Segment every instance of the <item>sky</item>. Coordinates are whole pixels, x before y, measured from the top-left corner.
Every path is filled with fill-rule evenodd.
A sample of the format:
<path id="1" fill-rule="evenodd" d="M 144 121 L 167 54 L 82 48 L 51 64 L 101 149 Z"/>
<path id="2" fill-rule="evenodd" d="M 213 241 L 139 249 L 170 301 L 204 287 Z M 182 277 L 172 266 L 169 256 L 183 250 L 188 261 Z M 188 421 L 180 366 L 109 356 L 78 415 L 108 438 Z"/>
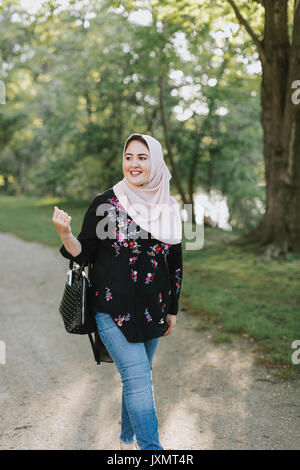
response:
<path id="1" fill-rule="evenodd" d="M 28 11 L 31 13 L 35 13 L 38 9 L 40 5 L 45 1 L 47 0 L 20 0 L 20 4 Z M 67 6 L 69 2 L 67 1 L 69 0 L 61 0 L 61 4 Z"/>

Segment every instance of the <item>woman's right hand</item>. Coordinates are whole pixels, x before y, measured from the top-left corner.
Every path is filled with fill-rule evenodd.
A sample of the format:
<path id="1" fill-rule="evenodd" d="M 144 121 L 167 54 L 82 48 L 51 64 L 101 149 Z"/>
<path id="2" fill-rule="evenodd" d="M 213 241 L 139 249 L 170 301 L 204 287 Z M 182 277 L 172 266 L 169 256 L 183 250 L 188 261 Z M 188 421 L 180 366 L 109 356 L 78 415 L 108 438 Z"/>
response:
<path id="1" fill-rule="evenodd" d="M 71 220 L 71 216 L 67 215 L 69 214 L 61 209 L 60 211 L 56 205 L 53 212 L 52 221 L 56 228 L 58 232 L 61 236 L 71 233 L 71 229 L 70 224 Z"/>

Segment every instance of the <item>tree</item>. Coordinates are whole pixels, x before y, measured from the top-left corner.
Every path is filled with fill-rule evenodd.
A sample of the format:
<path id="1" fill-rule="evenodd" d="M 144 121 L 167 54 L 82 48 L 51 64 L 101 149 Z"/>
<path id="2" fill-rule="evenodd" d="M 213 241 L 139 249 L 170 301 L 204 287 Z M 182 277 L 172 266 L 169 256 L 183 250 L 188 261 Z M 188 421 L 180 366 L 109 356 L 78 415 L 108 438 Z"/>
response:
<path id="1" fill-rule="evenodd" d="M 289 8 L 289 0 L 254 0 L 263 10 L 264 21 L 263 36 L 259 37 L 252 28 L 249 22 L 242 14 L 242 7 L 237 5 L 236 1 L 228 0 L 238 21 L 247 31 L 257 48 L 261 62 L 262 70 L 261 100 L 262 104 L 262 123 L 264 134 L 264 152 L 266 187 L 266 211 L 257 227 L 247 235 L 247 239 L 251 242 L 258 244 L 267 256 L 278 256 L 285 253 L 289 250 L 300 253 L 300 107 L 295 88 L 299 84 L 300 72 L 300 0 L 295 0 L 293 9 Z M 289 24 L 289 12 L 292 17 L 292 25 Z"/>

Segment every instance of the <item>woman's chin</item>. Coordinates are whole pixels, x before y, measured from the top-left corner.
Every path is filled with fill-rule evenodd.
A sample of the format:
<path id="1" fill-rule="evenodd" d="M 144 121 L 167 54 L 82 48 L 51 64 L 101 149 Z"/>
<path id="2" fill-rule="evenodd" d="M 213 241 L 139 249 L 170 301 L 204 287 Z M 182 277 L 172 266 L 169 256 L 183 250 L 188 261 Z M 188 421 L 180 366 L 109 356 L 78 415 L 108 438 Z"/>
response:
<path id="1" fill-rule="evenodd" d="M 136 180 L 132 178 L 128 180 L 130 181 L 130 183 L 135 186 L 140 186 L 144 184 L 144 181 L 140 179 L 138 180 L 137 178 Z"/>

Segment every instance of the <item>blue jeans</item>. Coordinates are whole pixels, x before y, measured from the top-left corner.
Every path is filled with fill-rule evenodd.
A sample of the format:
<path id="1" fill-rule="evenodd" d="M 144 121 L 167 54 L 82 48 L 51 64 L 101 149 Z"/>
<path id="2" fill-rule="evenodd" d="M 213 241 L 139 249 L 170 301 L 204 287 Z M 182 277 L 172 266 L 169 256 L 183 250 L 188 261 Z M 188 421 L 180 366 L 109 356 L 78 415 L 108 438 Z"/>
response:
<path id="1" fill-rule="evenodd" d="M 121 431 L 118 437 L 124 443 L 133 443 L 137 440 L 140 450 L 164 450 L 159 440 L 158 427 L 154 398 L 152 379 L 152 365 L 154 354 L 159 342 L 160 337 L 155 338 L 142 342 L 133 343 L 128 341 L 125 336 L 115 323 L 109 314 L 100 312 L 95 314 L 97 326 L 100 337 L 112 358 L 121 376 L 123 385 L 122 394 L 122 410 Z"/>

